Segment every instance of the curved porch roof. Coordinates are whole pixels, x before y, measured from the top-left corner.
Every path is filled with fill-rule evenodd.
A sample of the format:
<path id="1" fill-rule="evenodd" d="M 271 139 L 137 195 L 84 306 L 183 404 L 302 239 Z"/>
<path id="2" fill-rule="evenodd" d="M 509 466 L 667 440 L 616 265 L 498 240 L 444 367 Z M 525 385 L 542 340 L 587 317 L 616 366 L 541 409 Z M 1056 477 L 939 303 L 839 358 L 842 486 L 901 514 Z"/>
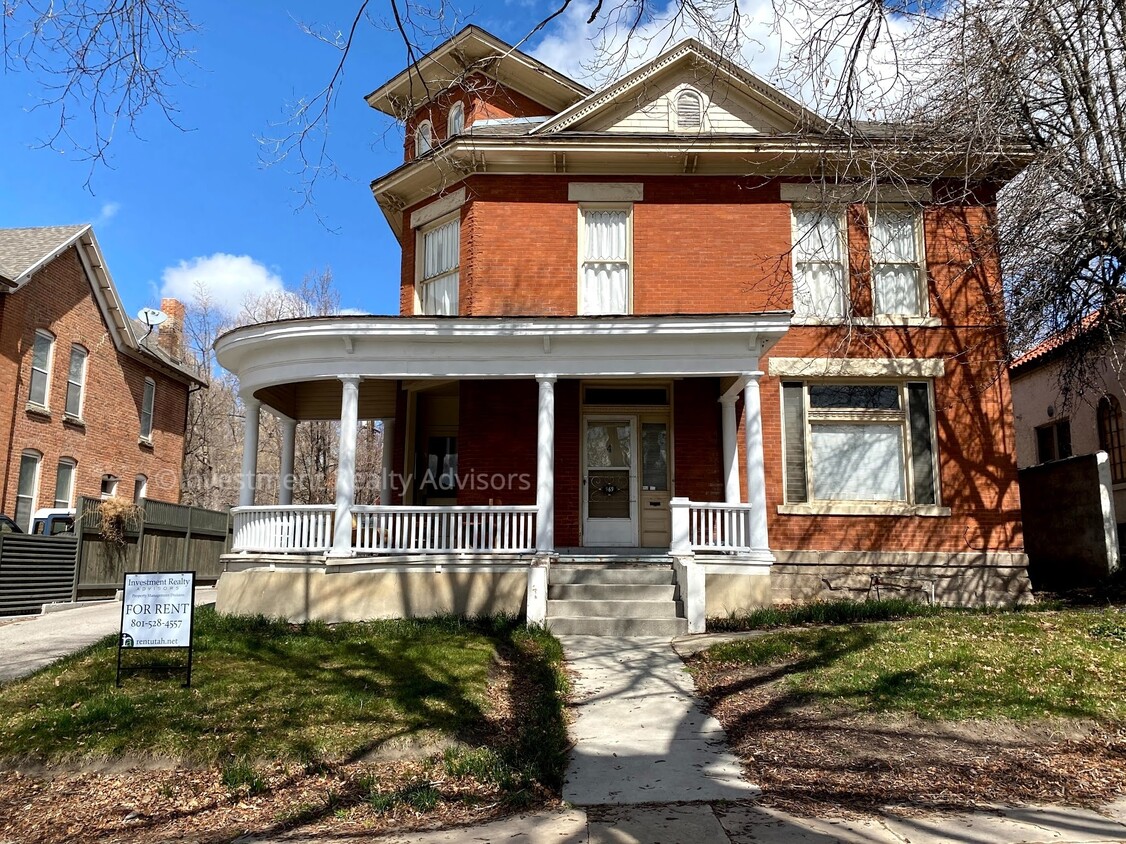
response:
<path id="1" fill-rule="evenodd" d="M 651 316 L 545 317 L 402 317 L 376 316 L 316 317 L 255 324 L 235 329 L 219 337 L 214 346 L 219 362 L 239 378 L 242 395 L 251 395 L 294 419 L 335 418 L 339 411 L 339 376 L 363 377 L 360 396 L 362 418 L 393 416 L 395 395 L 393 381 L 401 379 L 472 379 L 529 378 L 541 375 L 593 378 L 726 376 L 759 370 L 759 358 L 783 336 L 790 326 L 790 311 L 746 314 Z"/>

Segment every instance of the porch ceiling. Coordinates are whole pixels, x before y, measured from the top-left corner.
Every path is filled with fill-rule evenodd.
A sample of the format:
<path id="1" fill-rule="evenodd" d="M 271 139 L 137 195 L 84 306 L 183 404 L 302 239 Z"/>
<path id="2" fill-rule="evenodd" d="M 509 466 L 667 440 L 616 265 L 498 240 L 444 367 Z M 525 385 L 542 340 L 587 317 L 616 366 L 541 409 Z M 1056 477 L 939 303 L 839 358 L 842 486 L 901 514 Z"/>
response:
<path id="1" fill-rule="evenodd" d="M 281 411 L 329 413 L 328 406 L 339 397 L 338 376 L 360 376 L 372 396 L 384 396 L 368 379 L 423 379 L 528 378 L 544 375 L 567 377 L 724 376 L 759 370 L 759 358 L 787 332 L 791 316 L 787 311 L 755 314 L 597 317 L 447 317 L 336 317 L 289 320 L 242 327 L 221 336 L 215 346 L 219 363 L 238 376 L 242 391 L 253 393 Z M 317 381 L 330 382 L 331 386 L 302 386 Z"/>
<path id="2" fill-rule="evenodd" d="M 341 412 L 342 383 L 335 379 L 328 379 L 272 385 L 255 391 L 254 396 L 266 405 L 290 418 L 302 421 L 339 420 Z M 359 389 L 359 410 L 358 415 L 360 419 L 394 418 L 396 406 L 396 388 L 394 380 L 368 380 L 361 382 Z"/>

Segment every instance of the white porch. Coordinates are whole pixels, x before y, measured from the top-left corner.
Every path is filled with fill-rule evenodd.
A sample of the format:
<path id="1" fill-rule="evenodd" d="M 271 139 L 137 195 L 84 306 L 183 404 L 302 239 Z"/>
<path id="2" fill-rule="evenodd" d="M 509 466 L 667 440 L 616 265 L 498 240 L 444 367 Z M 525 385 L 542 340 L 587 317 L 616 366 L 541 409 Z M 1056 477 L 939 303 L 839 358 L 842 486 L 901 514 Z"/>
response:
<path id="1" fill-rule="evenodd" d="M 721 404 L 723 501 L 694 501 L 671 494 L 671 538 L 665 551 L 674 562 L 692 630 L 703 630 L 705 569 L 710 565 L 761 572 L 773 562 L 767 527 L 758 359 L 786 330 L 789 315 L 766 314 L 737 317 L 495 320 L 460 318 L 437 320 L 362 318 L 300 320 L 239 329 L 221 338 L 216 347 L 220 361 L 239 376 L 246 421 L 240 505 L 234 509 L 234 555 L 227 560 L 230 570 L 246 570 L 256 565 L 321 567 L 323 571 L 411 565 L 510 569 L 513 565 L 527 570 L 526 612 L 530 623 L 542 622 L 546 613 L 546 569 L 556 558 L 556 386 L 561 379 L 722 378 Z M 537 393 L 534 503 L 477 505 L 357 504 L 355 467 L 362 387 L 472 380 L 535 379 Z M 294 432 L 300 411 L 296 402 L 279 411 L 280 399 L 300 383 L 327 386 L 339 383 L 339 447 L 334 504 L 314 505 L 292 504 Z M 264 404 L 285 417 L 279 462 L 282 472 L 278 504 L 256 502 L 259 419 Z M 387 501 L 396 446 L 403 450 L 404 433 L 396 431 L 395 417 L 385 414 L 384 421 L 382 501 Z M 743 402 L 743 461 L 739 457 L 736 403 Z M 374 394 L 368 389 L 364 400 L 371 411 Z M 740 500 L 744 478 L 747 500 Z M 385 401 L 377 409 L 394 407 Z"/>

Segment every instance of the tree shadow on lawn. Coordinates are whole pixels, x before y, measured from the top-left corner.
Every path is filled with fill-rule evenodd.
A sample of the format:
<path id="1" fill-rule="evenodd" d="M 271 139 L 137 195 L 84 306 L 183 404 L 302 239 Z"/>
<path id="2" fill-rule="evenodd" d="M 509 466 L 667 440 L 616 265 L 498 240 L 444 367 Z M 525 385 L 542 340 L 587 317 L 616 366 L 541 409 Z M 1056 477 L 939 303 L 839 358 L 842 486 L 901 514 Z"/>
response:
<path id="1" fill-rule="evenodd" d="M 879 673 L 870 683 L 821 691 L 797 690 L 784 682 L 789 675 L 829 666 L 849 654 L 878 643 L 871 631 L 861 628 L 819 630 L 811 655 L 765 666 L 709 665 L 703 657 L 695 657 L 697 686 L 747 767 L 749 778 L 762 786 L 764 802 L 801 814 L 865 813 L 891 805 L 929 811 L 957 810 L 983 803 L 1062 802 L 1098 806 L 1126 792 L 1126 740 L 1121 725 L 1097 723 L 1089 709 L 1044 696 L 1031 700 L 1046 718 L 1024 723 L 1001 719 L 932 720 L 896 712 L 941 693 L 944 677 L 969 665 L 965 656 L 938 657 L 921 668 Z M 1030 702 L 1016 686 L 1005 692 L 981 685 L 960 701 L 966 709 L 995 710 Z"/>

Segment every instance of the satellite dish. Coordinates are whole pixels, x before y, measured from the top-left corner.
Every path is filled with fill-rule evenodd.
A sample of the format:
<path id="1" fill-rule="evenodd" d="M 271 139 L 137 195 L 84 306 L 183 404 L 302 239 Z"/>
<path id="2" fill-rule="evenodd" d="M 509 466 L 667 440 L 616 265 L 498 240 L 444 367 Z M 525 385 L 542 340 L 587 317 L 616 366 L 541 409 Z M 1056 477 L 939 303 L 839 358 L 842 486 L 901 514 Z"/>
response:
<path id="1" fill-rule="evenodd" d="M 146 325 L 150 328 L 161 325 L 169 319 L 168 315 L 158 309 L 145 307 L 138 314 L 138 320 Z"/>

